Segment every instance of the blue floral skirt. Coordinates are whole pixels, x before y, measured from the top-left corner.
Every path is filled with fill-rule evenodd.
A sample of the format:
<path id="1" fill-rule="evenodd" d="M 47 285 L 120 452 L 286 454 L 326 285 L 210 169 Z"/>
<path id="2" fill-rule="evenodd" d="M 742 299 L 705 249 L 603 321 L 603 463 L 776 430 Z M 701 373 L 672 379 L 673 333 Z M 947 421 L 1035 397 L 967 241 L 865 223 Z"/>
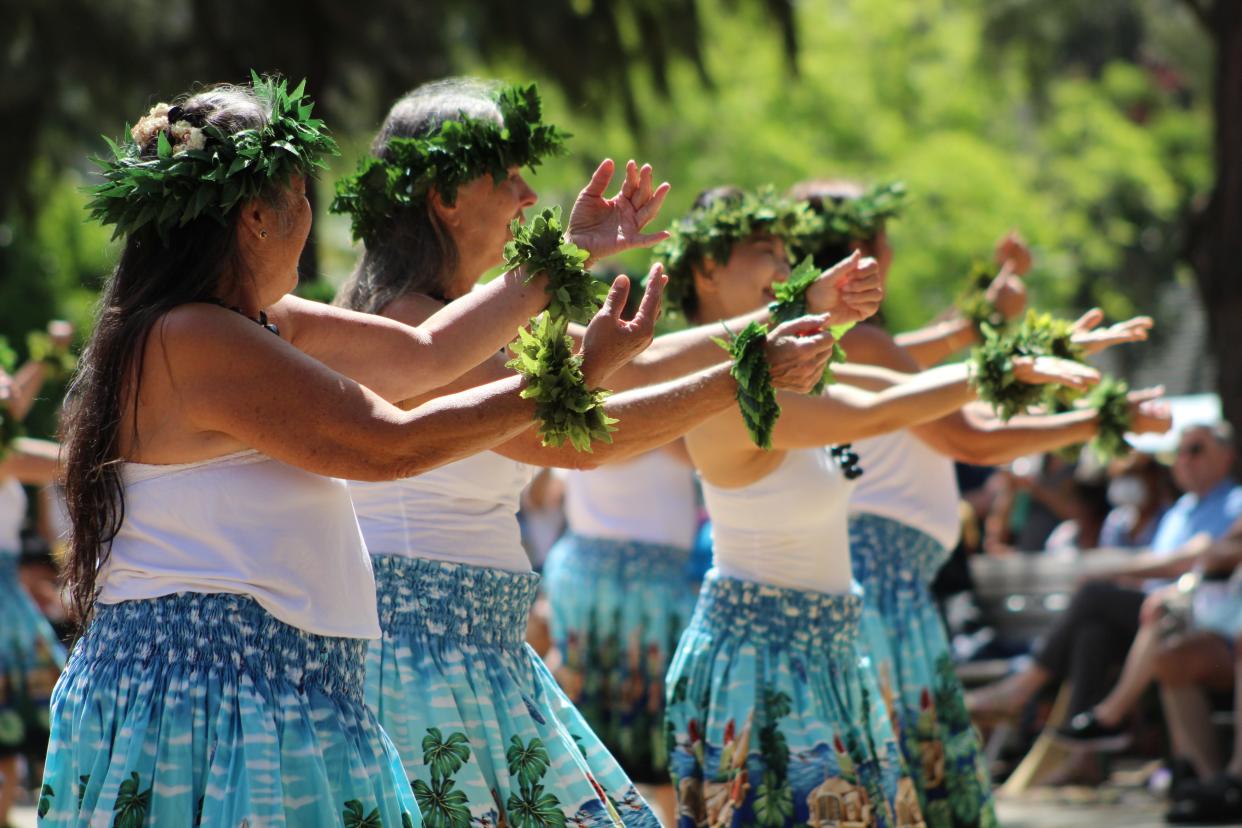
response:
<path id="1" fill-rule="evenodd" d="M 668 739 L 681 828 L 708 826 L 842 826 L 916 828 L 923 826 L 914 785 L 909 778 L 872 674 L 865 669 L 855 644 L 861 610 L 859 597 L 788 589 L 722 577 L 713 572 L 706 579 L 690 627 L 683 636 L 669 673 Z"/>
<path id="2" fill-rule="evenodd" d="M 658 827 L 658 820 L 618 765 L 560 689 L 543 663 L 524 641 L 529 612 L 538 591 L 538 575 L 379 554 L 373 558 L 383 638 L 370 647 L 367 664 L 367 701 L 398 748 L 427 826 L 493 826 L 506 824 L 520 828 L 569 825 Z"/>
<path id="3" fill-rule="evenodd" d="M 407 827 L 419 824 L 418 808 L 396 752 L 363 702 L 365 640 L 316 636 L 281 622 L 245 595 L 183 593 L 154 599 L 97 606 L 94 620 L 76 645 L 52 698 L 51 740 L 38 812 L 43 826 L 287 826 Z"/>
<path id="4" fill-rule="evenodd" d="M 21 753 L 32 756 L 42 756 L 47 743 L 49 727 L 49 703 L 53 688 L 65 663 L 65 653 L 52 628 L 19 582 L 16 554 L 0 550 L 0 757 Z"/>
<path id="5" fill-rule="evenodd" d="M 663 545 L 566 535 L 551 550 L 544 571 L 544 586 L 551 610 L 551 635 L 561 660 L 554 673 L 562 688 L 633 781 L 668 784 L 668 767 L 664 733 L 664 681 L 671 656 L 693 610 L 697 588 L 688 575 L 689 550 Z"/>
<path id="6" fill-rule="evenodd" d="M 930 536 L 903 523 L 863 513 L 850 518 L 850 543 L 855 577 L 861 582 L 864 594 L 863 647 L 871 659 L 883 693 L 889 704 L 907 763 L 912 770 L 928 828 L 968 828 L 997 825 L 986 759 L 965 705 L 944 625 L 930 593 L 930 584 L 949 553 Z"/>

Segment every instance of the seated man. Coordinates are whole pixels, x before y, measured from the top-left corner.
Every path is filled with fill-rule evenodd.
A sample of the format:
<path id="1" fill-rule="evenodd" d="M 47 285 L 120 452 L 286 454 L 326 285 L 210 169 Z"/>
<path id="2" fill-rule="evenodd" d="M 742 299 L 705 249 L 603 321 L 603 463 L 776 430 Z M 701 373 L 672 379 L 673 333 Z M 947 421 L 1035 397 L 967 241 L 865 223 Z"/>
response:
<path id="1" fill-rule="evenodd" d="M 1242 489 L 1230 474 L 1235 457 L 1232 429 L 1224 423 L 1187 427 L 1180 436 L 1178 452 L 1172 471 L 1175 482 L 1185 492 L 1161 519 L 1149 552 L 1135 558 L 1123 568 L 1097 577 L 1080 588 L 1069 606 L 1036 653 L 1034 663 L 1023 671 L 968 695 L 967 706 L 976 715 L 1014 714 L 1021 709 L 1043 685 L 1052 680 L 1072 682 L 1069 720 L 1088 712 L 1109 692 L 1112 674 L 1138 634 L 1141 609 L 1148 595 L 1197 565 L 1210 548 L 1208 542 L 1220 539 L 1242 515 Z M 1089 715 L 1085 720 L 1079 717 L 1076 735 L 1080 742 L 1109 742 L 1121 734 L 1119 723 L 1110 727 Z"/>

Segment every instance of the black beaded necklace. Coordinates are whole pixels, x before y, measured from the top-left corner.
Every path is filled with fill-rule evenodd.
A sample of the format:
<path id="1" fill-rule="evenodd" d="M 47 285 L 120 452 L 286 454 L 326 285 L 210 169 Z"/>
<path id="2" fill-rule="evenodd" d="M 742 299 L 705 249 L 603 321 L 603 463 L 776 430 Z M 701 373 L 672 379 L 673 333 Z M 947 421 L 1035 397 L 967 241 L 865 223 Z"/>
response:
<path id="1" fill-rule="evenodd" d="M 215 297 L 209 297 L 209 301 L 223 308 L 233 311 L 259 325 L 279 337 L 279 330 L 276 324 L 269 321 L 265 311 L 260 310 L 257 318 L 250 316 L 238 306 L 226 304 L 223 300 Z"/>

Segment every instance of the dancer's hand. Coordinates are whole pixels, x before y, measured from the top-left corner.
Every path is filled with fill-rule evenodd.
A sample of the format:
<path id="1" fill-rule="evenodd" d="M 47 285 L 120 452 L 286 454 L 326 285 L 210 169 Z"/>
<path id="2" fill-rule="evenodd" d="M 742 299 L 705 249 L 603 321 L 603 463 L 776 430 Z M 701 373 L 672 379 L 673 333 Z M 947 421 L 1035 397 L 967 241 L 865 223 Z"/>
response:
<path id="1" fill-rule="evenodd" d="M 1013 359 L 1013 371 L 1016 379 L 1023 383 L 1035 385 L 1059 385 L 1076 390 L 1086 390 L 1100 381 L 1100 373 L 1093 368 L 1073 361 L 1055 357 L 1041 356 L 1039 357 L 1017 357 Z"/>
<path id="2" fill-rule="evenodd" d="M 4 370 L 0 368 L 0 408 L 6 407 L 8 403 L 12 398 L 13 390 L 13 386 L 12 377 Z"/>
<path id="3" fill-rule="evenodd" d="M 823 376 L 825 366 L 833 353 L 834 339 L 828 329 L 829 315 L 823 314 L 801 317 L 781 324 L 768 334 L 765 351 L 773 384 L 775 388 L 804 393 L 811 391 Z M 832 324 L 837 324 L 837 320 L 833 317 Z"/>
<path id="4" fill-rule="evenodd" d="M 1128 395 L 1130 422 L 1129 432 L 1136 434 L 1166 434 L 1172 427 L 1171 407 L 1163 399 L 1164 389 L 1161 385 L 1151 388 L 1131 391 Z"/>
<path id="5" fill-rule="evenodd" d="M 862 321 L 874 315 L 883 299 L 885 291 L 877 261 L 856 251 L 847 258 L 827 269 L 820 276 L 806 291 L 807 311 L 817 314 L 832 313 L 832 325 Z"/>
<path id="6" fill-rule="evenodd" d="M 590 253 L 589 263 L 633 248 L 649 247 L 669 237 L 668 231 L 645 234 L 641 232 L 658 214 L 670 187 L 666 181 L 653 189 L 652 168 L 646 164 L 641 168 L 632 160 L 628 161 L 620 193 L 608 199 L 605 194 L 612 179 L 615 165 L 611 159 L 605 159 L 595 171 L 586 187 L 581 191 L 572 208 L 566 233 L 567 239 Z"/>
<path id="7" fill-rule="evenodd" d="M 1074 324 L 1073 342 L 1084 348 L 1087 354 L 1094 354 L 1116 345 L 1146 340 L 1154 322 L 1150 316 L 1140 316 L 1102 328 L 1098 328 L 1104 317 L 1103 312 L 1098 308 L 1093 308 L 1082 315 Z"/>
<path id="8" fill-rule="evenodd" d="M 73 324 L 65 320 L 52 320 L 48 322 L 47 329 L 52 345 L 58 350 L 62 351 L 66 350 L 71 346 L 73 339 L 75 330 Z"/>
<path id="9" fill-rule="evenodd" d="M 621 318 L 630 290 L 629 276 L 621 275 L 614 280 L 603 305 L 588 325 L 583 340 L 583 375 L 589 388 L 600 387 L 613 372 L 643 351 L 652 341 L 655 324 L 659 316 L 661 299 L 667 279 L 662 266 L 657 262 L 650 271 L 645 292 L 638 310 L 631 320 Z"/>
<path id="10" fill-rule="evenodd" d="M 994 250 L 995 263 L 1003 270 L 1007 270 L 1015 276 L 1022 276 L 1029 272 L 1032 262 L 1032 256 L 1029 246 L 1020 234 L 1016 230 L 1012 230 L 997 241 Z"/>
<path id="11" fill-rule="evenodd" d="M 1002 266 L 1001 270 L 988 286 L 985 296 L 1006 320 L 1012 320 L 1022 315 L 1026 308 L 1027 300 L 1027 291 L 1025 283 L 1017 274 L 1008 267 Z"/>

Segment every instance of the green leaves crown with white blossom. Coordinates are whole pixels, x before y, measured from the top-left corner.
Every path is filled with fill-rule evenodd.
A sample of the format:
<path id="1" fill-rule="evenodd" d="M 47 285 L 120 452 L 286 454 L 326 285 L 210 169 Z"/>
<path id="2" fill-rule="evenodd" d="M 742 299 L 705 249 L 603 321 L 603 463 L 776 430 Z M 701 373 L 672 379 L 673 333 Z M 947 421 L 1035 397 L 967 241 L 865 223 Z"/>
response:
<path id="1" fill-rule="evenodd" d="M 816 256 L 820 251 L 848 246 L 851 242 L 871 240 L 882 230 L 886 222 L 899 216 L 906 205 L 908 194 L 905 182 L 893 181 L 874 185 L 857 197 L 831 196 L 824 198 L 819 206 L 810 208 L 813 217 L 792 244 L 794 254 L 800 258 L 807 255 Z"/>
<path id="2" fill-rule="evenodd" d="M 206 215 L 223 223 L 237 206 L 262 194 L 268 187 L 285 183 L 295 174 L 308 174 L 325 167 L 323 156 L 337 154 L 337 146 L 320 119 L 312 117 L 313 104 L 304 94 L 305 80 L 290 92 L 284 79 L 264 78 L 251 72 L 254 93 L 271 111 L 265 127 L 228 133 L 210 124 L 198 127 L 179 119 L 157 134 L 156 158 L 142 157 L 137 135 L 120 144 L 107 139 L 113 158 L 95 160 L 106 182 L 88 189 L 92 197 L 87 206 L 93 218 L 116 227 L 113 238 L 153 225 L 164 239 L 170 230 Z M 158 104 L 149 115 L 167 115 L 175 109 L 167 104 Z"/>
<path id="3" fill-rule="evenodd" d="M 502 123 L 461 113 L 457 118 L 447 120 L 429 134 L 415 138 L 395 137 L 387 141 L 385 159 L 369 156 L 361 161 L 355 174 L 338 181 L 330 212 L 350 215 L 354 240 L 367 241 L 377 238 L 401 210 L 424 202 L 433 186 L 448 204 L 454 204 L 458 187 L 488 173 L 497 184 L 504 180 L 512 166 L 536 168 L 544 157 L 563 153 L 568 133 L 541 121 L 541 104 L 536 84 L 504 86 L 494 97 Z"/>
<path id="4" fill-rule="evenodd" d="M 770 233 L 782 239 L 788 244 L 810 232 L 817 222 L 807 205 L 779 197 L 770 187 L 756 193 L 744 193 L 738 197 L 720 198 L 705 207 L 693 210 L 670 229 L 670 237 L 654 248 L 657 258 L 664 263 L 668 279 L 665 295 L 666 301 L 683 310 L 693 288 L 693 268 L 709 257 L 721 265 L 728 262 L 734 246 L 758 233 Z"/>

